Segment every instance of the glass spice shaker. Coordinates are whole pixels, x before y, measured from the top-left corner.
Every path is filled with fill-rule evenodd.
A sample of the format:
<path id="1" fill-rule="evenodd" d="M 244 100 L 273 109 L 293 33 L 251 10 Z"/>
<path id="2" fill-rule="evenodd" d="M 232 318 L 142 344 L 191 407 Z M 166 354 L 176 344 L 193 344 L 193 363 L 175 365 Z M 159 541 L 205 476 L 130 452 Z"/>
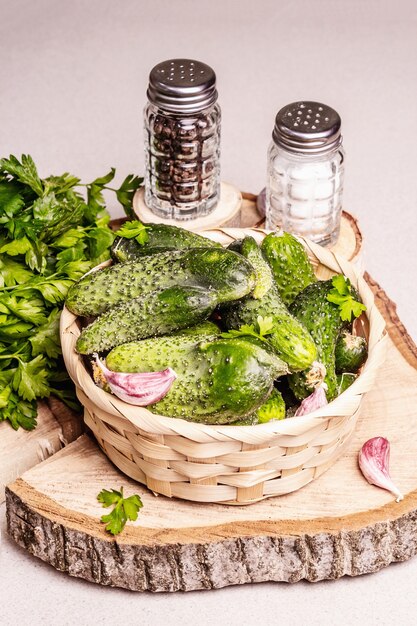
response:
<path id="1" fill-rule="evenodd" d="M 324 104 L 308 101 L 290 103 L 280 110 L 276 117 L 273 138 L 268 154 L 268 175 L 266 193 L 266 227 L 271 230 L 279 227 L 294 234 L 304 236 L 321 245 L 330 246 L 336 242 L 339 234 L 342 205 L 343 177 L 344 173 L 344 151 L 342 147 L 341 120 L 337 112 Z"/>
<path id="2" fill-rule="evenodd" d="M 144 110 L 145 154 L 145 202 L 152 212 L 162 217 L 180 220 L 191 219 L 209 214 L 218 202 L 220 191 L 220 108 L 217 102 L 216 77 L 212 68 L 196 60 L 174 59 L 157 64 L 150 72 L 147 96 L 149 101 Z"/>

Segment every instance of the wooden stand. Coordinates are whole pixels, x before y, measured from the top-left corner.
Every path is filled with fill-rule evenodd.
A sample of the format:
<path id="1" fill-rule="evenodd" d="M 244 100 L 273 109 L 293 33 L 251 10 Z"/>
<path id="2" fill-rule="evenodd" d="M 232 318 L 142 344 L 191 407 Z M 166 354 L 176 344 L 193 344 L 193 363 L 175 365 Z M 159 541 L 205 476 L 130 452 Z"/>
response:
<path id="1" fill-rule="evenodd" d="M 136 193 L 133 200 L 133 208 L 138 218 L 145 223 L 154 222 L 175 225 L 193 231 L 198 231 L 212 228 L 218 226 L 239 226 L 239 218 L 242 201 L 242 194 L 237 188 L 228 183 L 222 182 L 220 192 L 220 199 L 217 205 L 209 215 L 190 220 L 181 220 L 177 221 L 156 216 L 148 207 L 145 203 L 145 198 L 144 187 L 141 187 Z"/>
<path id="2" fill-rule="evenodd" d="M 18 544 L 57 569 L 99 584 L 123 587 L 134 590 L 169 591 L 216 588 L 249 582 L 335 579 L 345 575 L 353 576 L 377 571 L 395 561 L 403 561 L 417 553 L 417 423 L 414 416 L 417 399 L 417 349 L 396 314 L 395 306 L 375 282 L 366 276 L 376 295 L 376 301 L 387 322 L 390 338 L 386 366 L 381 369 L 375 388 L 366 396 L 360 421 L 343 457 L 318 480 L 297 492 L 245 507 L 196 504 L 154 495 L 119 472 L 98 449 L 96 445 L 86 434 L 50 459 L 27 472 L 7 489 L 8 532 Z M 357 453 L 364 441 L 380 434 L 391 441 L 391 474 L 406 498 L 397 504 L 390 494 L 367 483 L 357 468 Z M 124 486 L 126 495 L 139 493 L 144 504 L 136 523 L 128 523 L 121 535 L 115 539 L 107 534 L 99 520 L 105 511 L 95 499 L 101 488 L 118 488 Z"/>

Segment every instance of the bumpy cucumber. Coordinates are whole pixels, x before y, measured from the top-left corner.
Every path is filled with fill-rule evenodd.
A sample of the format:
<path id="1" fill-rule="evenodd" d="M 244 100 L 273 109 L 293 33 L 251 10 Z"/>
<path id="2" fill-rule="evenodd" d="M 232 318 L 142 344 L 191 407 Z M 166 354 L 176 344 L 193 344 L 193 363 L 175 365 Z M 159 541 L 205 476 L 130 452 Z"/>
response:
<path id="1" fill-rule="evenodd" d="M 220 335 L 221 331 L 218 326 L 214 323 L 209 321 L 205 321 L 193 326 L 181 330 L 181 335 L 207 335 L 211 336 Z"/>
<path id="2" fill-rule="evenodd" d="M 115 346 L 135 340 L 162 335 L 193 325 L 209 316 L 217 305 L 217 297 L 215 292 L 200 287 L 186 286 L 176 286 L 157 292 L 152 292 L 145 297 L 141 296 L 130 301 L 118 305 L 104 313 L 83 329 L 76 345 L 77 351 L 82 354 L 88 354 L 110 350 Z"/>
<path id="3" fill-rule="evenodd" d="M 255 271 L 256 285 L 252 295 L 256 299 L 260 298 L 267 293 L 271 287 L 273 282 L 273 277 L 270 269 L 263 258 L 258 245 L 253 237 L 248 236 L 243 239 L 235 240 L 228 245 L 227 249 L 238 253 L 245 257 L 252 265 Z"/>
<path id="4" fill-rule="evenodd" d="M 357 375 L 353 373 L 342 373 L 344 374 L 337 375 L 337 395 L 339 395 L 345 391 L 350 387 L 357 377 Z"/>
<path id="5" fill-rule="evenodd" d="M 274 279 L 276 283 L 281 297 L 285 305 L 290 305 L 298 294 L 307 286 L 317 280 L 305 249 L 303 245 L 291 234 L 282 231 L 267 235 L 264 239 L 261 246 L 264 255 L 273 272 Z"/>
<path id="6" fill-rule="evenodd" d="M 78 315 L 91 316 L 99 315 L 114 306 L 140 296 L 145 297 L 154 291 L 180 285 L 190 285 L 210 289 L 216 292 L 218 303 L 240 298 L 251 292 L 255 285 L 254 271 L 249 262 L 236 253 L 220 248 L 209 248 L 163 252 L 132 261 L 114 265 L 87 275 L 69 289 L 66 304 L 69 310 Z"/>
<path id="7" fill-rule="evenodd" d="M 335 353 L 336 373 L 341 374 L 345 372 L 356 373 L 366 360 L 368 352 L 367 343 L 365 338 L 359 336 L 355 336 L 344 330 L 341 334 L 336 343 Z"/>
<path id="8" fill-rule="evenodd" d="M 113 349 L 108 355 L 106 361 L 109 368 L 116 371 L 133 372 L 158 371 L 170 366 L 178 375 L 167 395 L 161 400 L 148 408 L 153 412 L 194 421 L 212 424 L 225 424 L 250 414 L 258 408 L 268 396 L 272 388 L 274 379 L 287 371 L 286 365 L 277 357 L 260 346 L 240 338 L 226 339 L 204 335 L 185 335 L 179 334 L 124 344 Z"/>
<path id="9" fill-rule="evenodd" d="M 332 400 L 337 394 L 337 382 L 335 368 L 335 348 L 338 337 L 344 324 L 340 316 L 339 307 L 327 300 L 327 296 L 333 288 L 332 280 L 311 283 L 297 297 L 289 309 L 292 313 L 309 331 L 317 347 L 318 353 L 317 360 L 325 366 L 326 370 L 325 382 L 327 386 L 327 400 Z M 290 386 L 296 397 L 300 400 L 312 393 L 311 378 L 311 371 L 306 371 L 290 375 L 289 380 Z"/>
<path id="10" fill-rule="evenodd" d="M 270 284 L 268 291 L 259 299 L 250 296 L 238 302 L 234 302 L 224 306 L 221 309 L 222 322 L 227 329 L 239 329 L 242 325 L 247 324 L 256 326 L 258 316 L 267 317 L 272 317 L 276 332 L 268 336 L 268 340 L 280 358 L 288 364 L 290 371 L 297 371 L 305 369 L 310 366 L 317 356 L 317 351 L 313 341 L 305 327 L 291 315 L 281 299 L 277 287 L 273 281 L 271 271 L 258 246 L 254 247 L 250 242 L 248 249 L 241 245 L 241 254 L 250 255 L 252 264 L 255 264 L 254 258 L 257 253 L 256 266 L 256 275 L 260 277 L 263 285 Z M 265 278 L 265 274 L 270 276 L 271 282 Z"/>
<path id="11" fill-rule="evenodd" d="M 271 394 L 267 400 L 259 407 L 255 413 L 258 419 L 258 423 L 266 423 L 272 420 L 280 420 L 285 419 L 286 412 L 286 408 L 284 400 L 282 394 L 278 390 L 274 388 Z"/>
<path id="12" fill-rule="evenodd" d="M 171 225 L 161 224 L 146 224 L 146 231 L 148 238 L 144 244 L 140 244 L 134 239 L 128 239 L 121 237 L 116 238 L 111 249 L 112 258 L 116 261 L 123 262 L 135 260 L 139 257 L 162 251 L 195 248 L 206 248 L 217 247 L 221 246 L 207 238 L 182 228 Z"/>
<path id="13" fill-rule="evenodd" d="M 274 387 L 270 395 L 266 400 L 257 410 L 257 411 L 248 416 L 233 423 L 233 425 L 239 426 L 254 425 L 268 422 L 272 420 L 278 420 L 285 419 L 286 415 L 286 406 L 281 393 Z"/>
<path id="14" fill-rule="evenodd" d="M 261 299 L 247 298 L 222 309 L 222 321 L 227 329 L 239 329 L 242 325 L 247 324 L 256 326 L 258 316 L 267 317 L 272 317 L 272 321 L 276 329 L 273 333 L 267 336 L 268 341 L 274 349 L 277 355 L 288 364 L 289 369 L 293 372 L 303 370 L 309 367 L 317 357 L 317 350 L 313 340 L 306 328 L 290 313 L 280 299 L 277 289 L 274 284 L 267 294 Z"/>
<path id="15" fill-rule="evenodd" d="M 253 298 L 258 299 L 263 297 L 270 289 L 273 283 L 273 278 L 270 270 L 263 259 L 262 254 L 258 245 L 253 237 L 248 236 L 241 241 L 240 252 L 252 265 L 255 271 L 256 286 L 252 294 Z"/>

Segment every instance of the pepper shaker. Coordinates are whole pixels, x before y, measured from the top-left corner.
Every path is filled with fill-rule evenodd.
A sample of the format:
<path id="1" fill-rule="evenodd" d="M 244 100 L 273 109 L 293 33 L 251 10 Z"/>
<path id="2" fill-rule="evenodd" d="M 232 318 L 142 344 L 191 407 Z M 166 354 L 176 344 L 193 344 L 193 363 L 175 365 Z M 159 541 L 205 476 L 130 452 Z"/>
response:
<path id="1" fill-rule="evenodd" d="M 212 68 L 196 60 L 174 59 L 157 64 L 150 72 L 147 95 L 148 101 L 144 111 L 145 153 L 145 202 L 152 212 L 161 217 L 179 220 L 191 219 L 209 214 L 216 207 L 220 192 L 220 108 L 217 102 L 216 75 Z"/>
<path id="2" fill-rule="evenodd" d="M 330 246 L 336 242 L 339 234 L 342 205 L 343 177 L 344 173 L 344 151 L 342 146 L 341 119 L 337 112 L 325 104 L 309 101 L 290 103 L 281 109 L 277 114 L 268 155 L 268 173 L 266 193 L 266 225 L 269 230 L 280 227 L 289 232 L 304 236 L 321 245 Z"/>

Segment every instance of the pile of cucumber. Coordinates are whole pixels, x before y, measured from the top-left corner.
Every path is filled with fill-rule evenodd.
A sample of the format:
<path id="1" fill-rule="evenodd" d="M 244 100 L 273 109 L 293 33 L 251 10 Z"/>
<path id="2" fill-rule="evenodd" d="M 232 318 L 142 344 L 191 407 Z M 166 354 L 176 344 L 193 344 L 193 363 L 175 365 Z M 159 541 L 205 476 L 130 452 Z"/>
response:
<path id="1" fill-rule="evenodd" d="M 109 369 L 118 372 L 157 372 L 169 368 L 175 370 L 176 378 L 167 394 L 156 403 L 147 407 L 151 412 L 208 424 L 257 424 L 291 415 L 298 403 L 313 392 L 310 373 L 317 363 L 324 365 L 327 400 L 332 400 L 352 383 L 367 355 L 366 340 L 351 334 L 351 325 L 341 320 L 338 307 L 325 297 L 332 287 L 331 281 L 318 281 L 302 244 L 289 233 L 274 233 L 267 236 L 260 247 L 251 236 L 235 242 L 226 249 L 206 238 L 177 227 L 158 224 L 146 224 L 146 242 L 116 237 L 112 250 L 113 264 L 85 276 L 69 290 L 65 305 L 70 311 L 86 319 L 76 347 L 78 352 L 88 358 L 97 353 L 104 358 Z"/>

